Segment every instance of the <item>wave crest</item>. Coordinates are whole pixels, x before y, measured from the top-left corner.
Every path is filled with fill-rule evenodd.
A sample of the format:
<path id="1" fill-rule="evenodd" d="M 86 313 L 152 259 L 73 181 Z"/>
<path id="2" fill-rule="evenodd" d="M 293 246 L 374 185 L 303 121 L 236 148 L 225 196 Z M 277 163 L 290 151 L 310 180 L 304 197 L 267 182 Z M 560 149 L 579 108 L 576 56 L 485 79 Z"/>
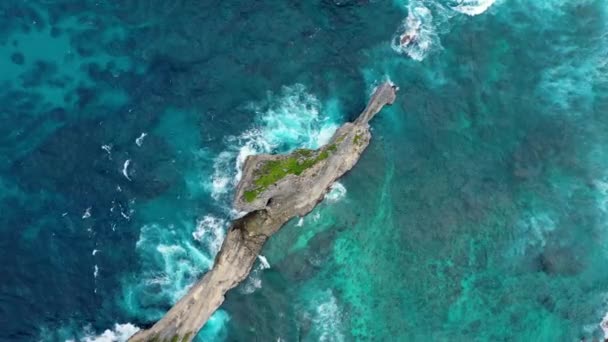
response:
<path id="1" fill-rule="evenodd" d="M 335 182 L 331 187 L 329 192 L 325 197 L 327 201 L 331 203 L 335 203 L 343 199 L 346 195 L 347 191 L 344 185 L 339 182 Z"/>
<path id="2" fill-rule="evenodd" d="M 495 0 L 460 0 L 457 4 L 450 7 L 454 10 L 461 13 L 471 16 L 475 16 L 483 13 L 489 9 L 495 2 Z"/>
<path id="3" fill-rule="evenodd" d="M 99 335 L 92 335 L 86 336 L 80 341 L 85 342 L 125 342 L 133 335 L 140 330 L 140 328 L 130 323 L 120 324 L 116 323 L 113 330 L 108 329 L 101 334 Z"/>

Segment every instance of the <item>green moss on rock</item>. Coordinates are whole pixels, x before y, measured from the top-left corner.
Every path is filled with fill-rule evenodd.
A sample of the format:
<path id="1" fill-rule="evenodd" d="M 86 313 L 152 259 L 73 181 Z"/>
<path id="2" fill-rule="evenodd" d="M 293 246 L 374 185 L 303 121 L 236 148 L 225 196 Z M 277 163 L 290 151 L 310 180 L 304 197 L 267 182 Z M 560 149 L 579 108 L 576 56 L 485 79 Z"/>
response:
<path id="1" fill-rule="evenodd" d="M 360 134 L 356 134 L 353 140 L 354 144 L 358 145 L 358 146 L 362 144 L 361 137 L 362 139 L 362 135 Z"/>
<path id="2" fill-rule="evenodd" d="M 308 149 L 298 149 L 288 157 L 281 159 L 269 161 L 265 162 L 260 168 L 257 173 L 257 178 L 253 181 L 254 187 L 244 192 L 243 197 L 246 202 L 251 203 L 264 191 L 270 186 L 281 180 L 288 175 L 292 174 L 299 176 L 306 170 L 313 166 L 320 161 L 328 158 L 331 153 L 336 151 L 337 147 L 334 143 L 322 149 L 315 157 L 315 151 Z"/>

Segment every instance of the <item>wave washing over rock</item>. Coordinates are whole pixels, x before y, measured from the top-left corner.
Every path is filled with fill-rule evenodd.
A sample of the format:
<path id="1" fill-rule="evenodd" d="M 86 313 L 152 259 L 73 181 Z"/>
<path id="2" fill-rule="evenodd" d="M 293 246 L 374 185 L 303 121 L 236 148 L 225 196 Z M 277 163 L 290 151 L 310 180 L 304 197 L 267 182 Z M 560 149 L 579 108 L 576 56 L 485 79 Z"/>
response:
<path id="1" fill-rule="evenodd" d="M 115 324 L 114 329 L 105 331 L 101 334 L 96 336 L 87 336 L 81 339 L 82 342 L 124 342 L 128 340 L 128 338 L 135 334 L 135 333 L 141 329 L 127 322 L 126 324 Z"/>
<path id="2" fill-rule="evenodd" d="M 225 139 L 228 146 L 227 150 L 220 153 L 214 162 L 214 170 L 213 179 L 210 185 L 212 195 L 216 200 L 227 199 L 227 195 L 231 194 L 242 176 L 241 171 L 246 158 L 256 154 L 276 152 L 287 152 L 297 148 L 317 148 L 327 142 L 338 127 L 337 123 L 340 113 L 332 108 L 330 103 L 325 105 L 301 84 L 283 87 L 279 94 L 268 93 L 265 101 L 251 103 L 246 107 L 256 115 L 254 127 L 237 136 L 231 136 Z"/>
<path id="3" fill-rule="evenodd" d="M 408 14 L 397 31 L 393 36 L 391 40 L 391 46 L 393 50 L 399 53 L 404 54 L 417 61 L 422 61 L 429 54 L 443 49 L 441 42 L 440 35 L 444 34 L 450 31 L 450 20 L 459 13 L 471 16 L 479 15 L 485 12 L 494 4 L 495 0 L 466 0 L 456 1 L 445 4 L 437 0 L 413 0 L 408 2 L 407 9 Z M 411 40 L 402 43 L 402 37 L 405 35 L 409 36 Z"/>

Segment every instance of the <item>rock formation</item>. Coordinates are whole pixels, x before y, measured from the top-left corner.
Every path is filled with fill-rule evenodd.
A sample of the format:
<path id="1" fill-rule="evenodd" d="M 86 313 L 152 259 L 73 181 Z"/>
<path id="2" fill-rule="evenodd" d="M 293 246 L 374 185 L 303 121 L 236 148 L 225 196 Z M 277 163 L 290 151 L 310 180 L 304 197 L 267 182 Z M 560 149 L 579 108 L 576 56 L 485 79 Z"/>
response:
<path id="1" fill-rule="evenodd" d="M 266 240 L 293 217 L 306 215 L 322 200 L 332 184 L 354 166 L 369 143 L 371 138 L 369 122 L 384 106 L 394 102 L 397 89 L 393 84 L 387 82 L 377 87 L 366 108 L 353 123 L 346 123 L 337 130 L 328 144 L 316 150 L 300 149 L 286 155 L 257 155 L 248 157 L 244 164 L 243 176 L 237 187 L 234 203 L 235 210 L 248 213 L 233 222 L 211 269 L 167 312 L 165 316 L 149 329 L 138 332 L 128 341 L 175 341 L 184 342 L 191 341 L 219 306 L 223 303 L 226 292 L 235 287 L 247 277 Z"/>

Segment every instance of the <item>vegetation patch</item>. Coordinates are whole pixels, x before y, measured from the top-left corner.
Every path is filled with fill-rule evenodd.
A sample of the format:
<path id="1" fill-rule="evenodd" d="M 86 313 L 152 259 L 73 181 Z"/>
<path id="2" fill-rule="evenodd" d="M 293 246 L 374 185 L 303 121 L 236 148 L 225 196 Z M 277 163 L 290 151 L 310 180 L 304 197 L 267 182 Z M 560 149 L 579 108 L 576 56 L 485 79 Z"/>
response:
<path id="1" fill-rule="evenodd" d="M 336 151 L 337 147 L 334 143 L 323 148 L 315 157 L 315 151 L 308 149 L 299 149 L 295 151 L 288 157 L 281 159 L 266 162 L 257 172 L 258 176 L 253 182 L 254 186 L 253 188 L 244 192 L 243 197 L 246 202 L 252 202 L 264 191 L 270 186 L 274 184 L 288 175 L 293 174 L 298 176 L 318 162 L 328 158 L 330 154 Z"/>
<path id="2" fill-rule="evenodd" d="M 309 157 L 313 155 L 314 154 L 314 150 L 308 149 L 298 149 L 294 151 L 294 155 L 295 154 L 298 156 L 305 157 Z"/>
<path id="3" fill-rule="evenodd" d="M 259 193 L 258 189 L 254 189 L 256 190 L 252 190 L 246 191 L 244 193 L 244 198 L 246 202 L 250 202 L 254 201 L 257 197 Z"/>
<path id="4" fill-rule="evenodd" d="M 357 133 L 354 138 L 353 140 L 354 144 L 355 144 L 359 146 L 362 144 L 361 138 L 362 140 L 362 135 L 358 133 Z"/>

